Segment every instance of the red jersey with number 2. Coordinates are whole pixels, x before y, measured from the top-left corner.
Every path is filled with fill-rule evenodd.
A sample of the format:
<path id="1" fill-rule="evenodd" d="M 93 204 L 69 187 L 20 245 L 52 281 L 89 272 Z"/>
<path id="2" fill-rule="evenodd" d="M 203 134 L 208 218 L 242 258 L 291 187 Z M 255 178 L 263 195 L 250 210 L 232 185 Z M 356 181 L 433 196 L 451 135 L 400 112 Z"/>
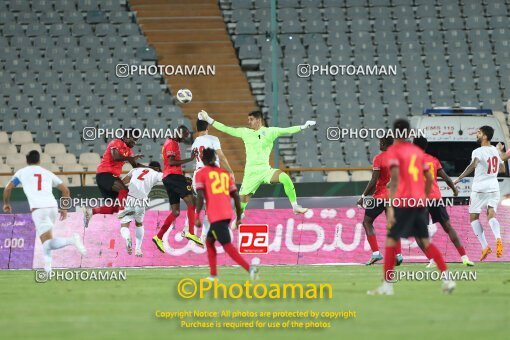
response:
<path id="1" fill-rule="evenodd" d="M 409 206 L 405 203 L 412 199 L 421 200 L 425 204 L 425 182 L 424 171 L 428 171 L 428 166 L 425 162 L 424 157 L 425 153 L 417 146 L 408 142 L 396 142 L 388 148 L 387 153 L 388 165 L 390 169 L 394 166 L 398 166 L 399 170 L 399 175 L 398 186 L 396 191 L 395 198 L 401 199 L 401 207 Z"/>
<path id="2" fill-rule="evenodd" d="M 97 168 L 96 173 L 112 173 L 113 175 L 118 177 L 122 172 L 122 168 L 125 161 L 114 161 L 112 154 L 112 149 L 117 149 L 120 154 L 125 157 L 130 156 L 134 154 L 133 150 L 126 145 L 125 142 L 120 139 L 115 139 L 108 143 L 108 144 L 100 163 Z"/>
<path id="3" fill-rule="evenodd" d="M 387 162 L 387 151 L 383 151 L 374 157 L 373 162 L 373 170 L 379 170 L 379 175 L 373 195 L 374 198 L 388 198 L 388 192 L 387 185 L 390 179 L 390 174 Z"/>
<path id="4" fill-rule="evenodd" d="M 232 218 L 232 209 L 230 193 L 237 190 L 234 180 L 229 172 L 222 168 L 214 166 L 205 166 L 197 171 L 195 177 L 195 186 L 197 190 L 202 189 L 204 192 L 204 197 L 206 201 L 206 211 L 208 218 L 211 223 Z"/>
<path id="5" fill-rule="evenodd" d="M 441 199 L 442 195 L 437 181 L 437 174 L 440 169 L 442 169 L 442 166 L 439 160 L 435 157 L 429 154 L 425 153 L 424 156 L 425 162 L 428 166 L 431 174 L 433 178 L 433 182 L 432 184 L 431 191 L 428 198 L 433 199 Z"/>
<path id="6" fill-rule="evenodd" d="M 169 156 L 175 157 L 175 160 L 181 160 L 181 154 L 179 144 L 178 142 L 172 139 L 167 139 L 164 144 L 162 150 L 162 157 L 164 161 L 163 177 L 172 174 L 176 174 L 183 175 L 182 166 L 171 166 L 169 163 Z"/>

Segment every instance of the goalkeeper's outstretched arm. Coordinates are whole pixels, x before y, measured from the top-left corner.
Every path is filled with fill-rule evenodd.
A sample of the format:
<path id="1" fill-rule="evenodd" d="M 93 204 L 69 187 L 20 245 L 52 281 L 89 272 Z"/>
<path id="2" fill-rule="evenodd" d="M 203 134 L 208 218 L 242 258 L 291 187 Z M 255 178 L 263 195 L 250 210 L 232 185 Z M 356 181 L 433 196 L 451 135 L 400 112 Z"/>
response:
<path id="1" fill-rule="evenodd" d="M 306 123 L 302 125 L 292 126 L 287 128 L 283 128 L 275 127 L 271 128 L 275 133 L 277 137 L 298 133 L 299 132 L 310 127 L 314 126 L 316 123 L 315 121 L 307 121 Z"/>
<path id="2" fill-rule="evenodd" d="M 217 121 L 216 121 L 208 115 L 208 113 L 203 110 L 198 113 L 198 119 L 206 121 L 220 131 L 235 137 L 242 138 L 245 128 L 236 128 L 225 125 Z"/>

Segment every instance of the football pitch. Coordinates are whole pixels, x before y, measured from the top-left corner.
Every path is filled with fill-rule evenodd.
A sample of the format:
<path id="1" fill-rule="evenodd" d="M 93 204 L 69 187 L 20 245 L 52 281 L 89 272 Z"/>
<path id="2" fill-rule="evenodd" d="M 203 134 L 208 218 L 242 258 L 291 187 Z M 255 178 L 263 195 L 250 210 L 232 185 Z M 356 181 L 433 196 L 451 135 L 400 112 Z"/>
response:
<path id="1" fill-rule="evenodd" d="M 252 339 L 262 336 L 266 339 L 302 339 L 333 336 L 337 339 L 366 339 L 375 337 L 384 339 L 409 337 L 415 339 L 507 338 L 510 321 L 510 272 L 508 263 L 478 263 L 472 270 L 457 264 L 450 264 L 450 271 L 476 270 L 476 281 L 458 282 L 457 288 L 452 295 L 443 295 L 440 282 L 406 281 L 396 283 L 394 296 L 367 296 L 366 291 L 379 285 L 382 273 L 382 266 L 293 266 L 260 268 L 260 283 L 331 283 L 334 296 L 330 299 L 283 299 L 279 300 L 215 299 L 211 297 L 184 299 L 177 294 L 177 283 L 184 278 L 200 279 L 208 275 L 208 268 L 188 268 L 126 269 L 127 277 L 126 281 L 52 281 L 45 283 L 35 283 L 35 271 L 0 271 L 0 327 L 2 338 L 85 339 L 118 339 Z M 331 327 L 322 329 L 274 328 L 238 329 L 182 329 L 180 320 L 157 318 L 156 311 L 195 311 L 219 311 L 223 310 L 264 312 L 283 311 L 355 311 L 357 316 L 343 319 L 327 320 Z M 248 275 L 238 267 L 218 267 L 222 284 L 244 283 Z M 424 264 L 405 264 L 397 269 L 408 271 L 424 270 Z"/>

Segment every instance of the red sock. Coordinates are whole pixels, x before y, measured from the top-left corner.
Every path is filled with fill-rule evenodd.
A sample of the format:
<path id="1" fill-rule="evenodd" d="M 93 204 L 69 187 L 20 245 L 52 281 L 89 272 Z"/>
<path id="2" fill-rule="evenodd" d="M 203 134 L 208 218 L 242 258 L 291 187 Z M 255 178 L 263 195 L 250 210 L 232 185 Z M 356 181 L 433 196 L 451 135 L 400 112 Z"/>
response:
<path id="1" fill-rule="evenodd" d="M 440 271 L 443 272 L 447 270 L 447 268 L 446 264 L 442 255 L 437 248 L 437 247 L 430 243 L 427 249 L 426 248 L 427 257 L 433 259 L 437 266 Z"/>
<path id="2" fill-rule="evenodd" d="M 117 201 L 118 199 L 119 205 L 119 210 L 123 210 L 124 208 L 124 204 L 126 199 L 128 195 L 128 190 L 120 190 L 118 194 Z"/>
<path id="3" fill-rule="evenodd" d="M 384 261 L 384 280 L 388 282 L 392 282 L 394 278 L 392 273 L 394 269 L 395 265 L 395 258 L 397 253 L 396 251 L 396 247 L 392 247 L 386 246 Z"/>
<path id="4" fill-rule="evenodd" d="M 237 251 L 235 247 L 230 243 L 226 244 L 224 244 L 223 247 L 225 251 L 234 261 L 240 265 L 247 271 L 249 271 L 249 265 L 241 256 Z"/>
<path id="5" fill-rule="evenodd" d="M 376 237 L 375 235 L 367 235 L 367 240 L 369 244 L 372 251 L 373 252 L 379 251 L 379 249 Z"/>
<path id="6" fill-rule="evenodd" d="M 214 247 L 215 240 L 211 238 L 207 238 L 206 243 L 207 253 L 209 262 L 210 270 L 210 275 L 213 276 L 217 276 L 217 254 L 215 246 Z"/>
<path id="7" fill-rule="evenodd" d="M 463 246 L 459 246 L 458 248 L 457 246 L 457 250 L 460 255 L 461 256 L 465 256 L 466 254 L 466 252 Z"/>
<path id="8" fill-rule="evenodd" d="M 194 205 L 190 205 L 187 209 L 187 213 L 189 228 L 189 233 L 194 235 L 195 219 L 195 207 Z"/>
<path id="9" fill-rule="evenodd" d="M 157 235 L 158 237 L 158 238 L 162 239 L 163 237 L 163 236 L 169 228 L 173 222 L 177 217 L 172 213 L 170 213 L 165 220 L 160 230 Z"/>
<path id="10" fill-rule="evenodd" d="M 118 211 L 118 207 L 106 206 L 100 206 L 102 207 L 92 208 L 92 213 L 93 215 L 98 214 L 112 214 Z"/>
<path id="11" fill-rule="evenodd" d="M 402 253 L 401 244 L 401 240 L 399 239 L 398 238 L 397 243 L 395 247 L 396 254 L 400 254 Z"/>

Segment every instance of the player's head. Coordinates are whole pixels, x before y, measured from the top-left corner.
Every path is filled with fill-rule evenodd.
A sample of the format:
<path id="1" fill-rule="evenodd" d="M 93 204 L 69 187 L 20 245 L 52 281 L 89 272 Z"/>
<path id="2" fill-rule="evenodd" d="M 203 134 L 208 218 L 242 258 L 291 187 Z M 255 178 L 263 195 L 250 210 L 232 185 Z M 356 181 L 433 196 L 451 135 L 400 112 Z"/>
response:
<path id="1" fill-rule="evenodd" d="M 263 113 L 260 111 L 253 111 L 248 114 L 248 124 L 250 128 L 254 129 L 258 129 L 263 126 L 265 126 L 265 123 Z"/>
<path id="2" fill-rule="evenodd" d="M 177 132 L 175 135 L 173 139 L 177 141 L 178 142 L 180 142 L 186 139 L 190 136 L 190 131 L 185 125 L 181 125 L 177 128 Z"/>
<path id="3" fill-rule="evenodd" d="M 135 137 L 134 128 L 126 128 L 125 127 L 124 132 L 122 139 L 126 145 L 130 148 L 133 148 L 138 140 L 139 139 Z"/>
<path id="4" fill-rule="evenodd" d="M 413 140 L 413 144 L 417 145 L 419 147 L 424 151 L 426 151 L 428 143 L 427 139 L 424 137 L 415 137 Z"/>
<path id="5" fill-rule="evenodd" d="M 396 138 L 394 139 L 406 139 L 405 135 L 406 136 L 410 136 L 410 131 L 411 129 L 409 121 L 405 119 L 396 119 L 393 125 L 393 131 L 394 135 Z"/>
<path id="6" fill-rule="evenodd" d="M 159 162 L 155 161 L 151 161 L 149 164 L 149 167 L 156 171 L 161 172 L 161 167 Z"/>
<path id="7" fill-rule="evenodd" d="M 207 121 L 201 120 L 197 120 L 196 126 L 197 130 L 197 132 L 201 132 L 208 131 L 208 129 L 209 125 Z"/>
<path id="8" fill-rule="evenodd" d="M 490 126 L 483 126 L 479 128 L 476 135 L 477 139 L 477 143 L 481 144 L 484 141 L 489 142 L 492 140 L 494 133 L 494 129 Z"/>
<path id="9" fill-rule="evenodd" d="M 210 148 L 207 148 L 203 150 L 202 155 L 202 160 L 205 165 L 215 165 L 216 158 L 216 154 L 214 149 Z"/>
<path id="10" fill-rule="evenodd" d="M 26 160 L 28 165 L 35 165 L 40 163 L 40 153 L 36 150 L 31 150 L 26 156 Z"/>
<path id="11" fill-rule="evenodd" d="M 393 143 L 393 137 L 389 136 L 385 136 L 385 137 L 380 138 L 379 142 L 379 146 L 381 151 L 386 151 L 390 145 L 391 146 Z"/>

